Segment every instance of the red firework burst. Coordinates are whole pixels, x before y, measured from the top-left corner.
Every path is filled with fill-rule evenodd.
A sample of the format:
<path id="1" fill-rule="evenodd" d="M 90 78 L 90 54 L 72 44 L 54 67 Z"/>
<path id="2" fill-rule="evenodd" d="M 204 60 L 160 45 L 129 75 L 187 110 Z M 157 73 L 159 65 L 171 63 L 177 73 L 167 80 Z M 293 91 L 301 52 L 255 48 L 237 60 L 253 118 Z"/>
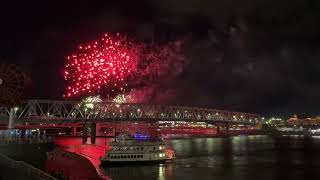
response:
<path id="1" fill-rule="evenodd" d="M 118 34 L 114 36 L 106 34 L 101 39 L 83 46 L 79 46 L 78 51 L 74 54 L 67 57 L 67 62 L 64 73 L 65 79 L 68 83 L 67 90 L 65 95 L 68 97 L 86 93 L 96 93 L 104 89 L 103 93 L 108 94 L 112 92 L 123 92 L 127 86 L 126 81 L 128 77 L 136 68 L 139 54 L 136 47 L 132 42 L 128 41 L 123 37 Z"/>

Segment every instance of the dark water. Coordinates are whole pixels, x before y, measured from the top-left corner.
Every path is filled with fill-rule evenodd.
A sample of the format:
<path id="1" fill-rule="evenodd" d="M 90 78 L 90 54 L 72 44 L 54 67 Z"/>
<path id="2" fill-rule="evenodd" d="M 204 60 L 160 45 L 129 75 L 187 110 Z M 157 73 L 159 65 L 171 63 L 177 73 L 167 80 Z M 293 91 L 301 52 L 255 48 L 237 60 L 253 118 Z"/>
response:
<path id="1" fill-rule="evenodd" d="M 254 180 L 287 179 L 293 180 L 314 179 L 320 179 L 320 138 L 287 137 L 275 139 L 265 136 L 239 136 L 227 138 L 196 138 L 168 140 L 166 145 L 175 149 L 177 158 L 174 163 L 162 165 L 126 167 L 108 168 L 100 168 L 98 158 L 103 152 L 104 139 L 99 139 L 96 147 L 91 145 L 76 147 L 81 143 L 81 139 L 61 139 L 56 143 L 62 144 L 70 150 L 83 154 L 90 158 L 97 168 L 100 173 L 107 179 L 129 179 L 133 180 L 150 179 L 170 180 L 177 179 L 189 179 L 210 180 L 214 179 L 221 180 L 246 180 L 250 179 Z"/>

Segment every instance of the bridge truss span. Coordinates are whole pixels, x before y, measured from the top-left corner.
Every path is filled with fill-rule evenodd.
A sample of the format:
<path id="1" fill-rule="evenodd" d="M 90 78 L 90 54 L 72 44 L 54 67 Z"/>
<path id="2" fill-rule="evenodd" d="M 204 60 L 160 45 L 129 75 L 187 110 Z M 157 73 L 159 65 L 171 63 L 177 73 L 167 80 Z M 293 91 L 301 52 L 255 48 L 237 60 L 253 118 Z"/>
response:
<path id="1" fill-rule="evenodd" d="M 18 107 L 14 108 L 15 114 L 15 118 L 17 122 L 62 122 L 71 122 L 94 121 L 98 122 L 119 120 L 134 121 L 147 121 L 198 121 L 212 123 L 225 122 L 245 124 L 260 124 L 260 116 L 256 114 L 226 111 L 213 109 L 179 106 L 158 105 L 152 104 L 126 104 L 128 103 L 119 104 L 108 102 L 91 103 L 76 101 L 61 101 L 39 100 L 29 100 Z M 0 107 L 0 119 L 5 120 L 9 119 L 10 109 L 4 107 Z"/>

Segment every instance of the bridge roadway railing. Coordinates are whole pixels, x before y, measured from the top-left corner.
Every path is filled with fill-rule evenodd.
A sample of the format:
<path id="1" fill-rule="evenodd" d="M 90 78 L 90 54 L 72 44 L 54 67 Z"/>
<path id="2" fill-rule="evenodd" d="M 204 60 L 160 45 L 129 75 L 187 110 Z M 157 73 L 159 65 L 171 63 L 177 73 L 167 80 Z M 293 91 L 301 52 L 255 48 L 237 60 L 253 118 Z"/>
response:
<path id="1" fill-rule="evenodd" d="M 16 120 L 25 122 L 46 121 L 80 121 L 91 120 L 100 121 L 123 120 L 133 121 L 144 120 L 153 120 L 194 121 L 225 122 L 251 124 L 260 124 L 260 115 L 254 114 L 228 111 L 213 109 L 192 107 L 180 106 L 156 105 L 154 104 L 133 104 L 127 103 L 119 104 L 108 102 L 93 103 L 76 101 L 60 101 L 38 100 L 30 100 L 15 108 L 15 112 Z M 0 107 L 0 119 L 5 120 L 9 119 L 10 109 L 4 107 Z"/>

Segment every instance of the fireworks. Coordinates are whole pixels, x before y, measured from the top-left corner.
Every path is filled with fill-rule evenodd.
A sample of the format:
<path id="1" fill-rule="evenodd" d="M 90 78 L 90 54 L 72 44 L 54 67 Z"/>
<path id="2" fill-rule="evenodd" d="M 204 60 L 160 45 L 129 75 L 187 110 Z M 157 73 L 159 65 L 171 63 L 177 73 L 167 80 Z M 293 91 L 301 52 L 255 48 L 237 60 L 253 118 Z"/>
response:
<path id="1" fill-rule="evenodd" d="M 131 96 L 132 95 L 119 94 L 111 101 L 118 104 L 126 103 L 130 103 L 132 101 Z"/>
<path id="2" fill-rule="evenodd" d="M 88 44 L 84 46 L 80 46 L 75 54 L 68 56 L 64 74 L 68 85 L 65 95 L 66 97 L 95 95 L 99 94 L 103 98 L 112 96 L 114 102 L 118 103 L 139 101 L 144 103 L 144 100 L 153 101 L 147 96 L 157 97 L 157 92 L 150 93 L 147 89 L 159 89 L 154 87 L 164 82 L 172 81 L 176 76 L 182 72 L 186 62 L 186 58 L 181 55 L 182 47 L 182 41 L 178 41 L 160 46 L 155 44 L 147 44 L 134 42 L 122 37 L 118 34 L 114 36 L 106 34 L 97 41 Z"/>
<path id="3" fill-rule="evenodd" d="M 84 99 L 82 99 L 81 103 L 78 104 L 78 108 L 79 108 L 85 111 L 85 115 L 87 116 L 91 115 L 95 115 L 99 113 L 99 110 L 101 107 L 99 103 L 103 102 L 102 101 L 101 97 L 99 95 L 97 96 L 90 96 Z"/>
<path id="4" fill-rule="evenodd" d="M 127 85 L 126 80 L 130 74 L 135 70 L 139 54 L 133 45 L 133 43 L 128 41 L 118 34 L 116 36 L 112 36 L 105 34 L 102 38 L 94 42 L 84 46 L 79 46 L 78 52 L 73 55 L 67 57 L 67 62 L 64 73 L 65 79 L 68 83 L 66 95 L 68 97 L 86 93 L 108 92 L 111 90 L 112 92 L 116 91 L 124 91 Z"/>

